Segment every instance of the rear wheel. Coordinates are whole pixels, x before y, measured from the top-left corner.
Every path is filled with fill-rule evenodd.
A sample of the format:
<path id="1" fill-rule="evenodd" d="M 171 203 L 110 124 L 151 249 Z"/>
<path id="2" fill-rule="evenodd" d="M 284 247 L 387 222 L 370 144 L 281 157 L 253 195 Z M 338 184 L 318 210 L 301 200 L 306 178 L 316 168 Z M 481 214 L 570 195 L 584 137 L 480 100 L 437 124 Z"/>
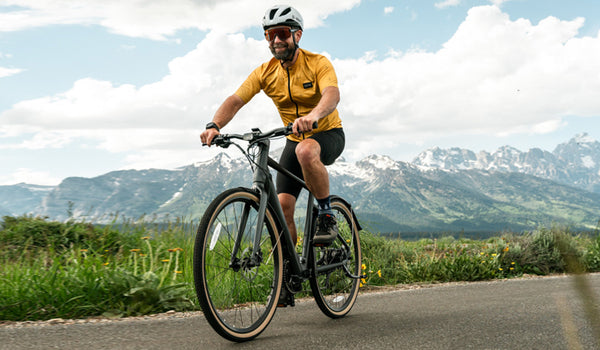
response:
<path id="1" fill-rule="evenodd" d="M 336 219 L 338 230 L 338 238 L 328 247 L 313 247 L 311 258 L 314 262 L 315 274 L 309 279 L 313 295 L 321 311 L 329 317 L 336 318 L 345 316 L 353 307 L 359 292 L 360 279 L 356 278 L 361 272 L 361 254 L 359 234 L 353 214 L 347 204 L 340 197 L 332 197 L 331 205 Z M 356 276 L 351 278 L 349 274 Z"/>
<path id="2" fill-rule="evenodd" d="M 259 335 L 268 325 L 275 313 L 282 284 L 282 256 L 281 245 L 277 243 L 277 228 L 274 215 L 267 209 L 260 234 L 259 264 L 255 266 L 252 261 L 253 244 L 257 226 L 259 199 L 255 191 L 244 188 L 230 189 L 221 194 L 210 204 L 201 220 L 195 242 L 193 267 L 196 291 L 200 305 L 207 320 L 216 332 L 227 339 L 238 342 L 250 340 Z M 234 249 L 237 243 L 240 248 Z"/>

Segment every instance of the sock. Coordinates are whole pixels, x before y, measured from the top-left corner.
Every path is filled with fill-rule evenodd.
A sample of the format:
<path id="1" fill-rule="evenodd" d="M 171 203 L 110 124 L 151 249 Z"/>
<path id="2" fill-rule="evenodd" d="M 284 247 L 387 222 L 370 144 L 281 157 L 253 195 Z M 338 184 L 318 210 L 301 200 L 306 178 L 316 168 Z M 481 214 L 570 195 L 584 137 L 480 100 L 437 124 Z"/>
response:
<path id="1" fill-rule="evenodd" d="M 324 214 L 334 215 L 333 214 L 333 210 L 332 212 L 331 205 L 330 196 L 327 197 L 322 199 L 317 199 L 319 210 L 319 215 Z"/>

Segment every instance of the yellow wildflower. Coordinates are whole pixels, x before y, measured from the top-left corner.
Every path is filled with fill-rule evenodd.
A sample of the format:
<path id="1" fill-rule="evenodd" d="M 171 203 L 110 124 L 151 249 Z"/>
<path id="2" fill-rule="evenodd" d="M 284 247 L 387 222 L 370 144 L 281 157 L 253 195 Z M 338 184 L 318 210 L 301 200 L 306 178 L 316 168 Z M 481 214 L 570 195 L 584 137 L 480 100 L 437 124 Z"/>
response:
<path id="1" fill-rule="evenodd" d="M 378 270 L 377 273 L 378 277 L 382 278 L 380 277 L 382 277 L 381 270 Z"/>
<path id="2" fill-rule="evenodd" d="M 138 252 L 142 250 L 140 249 L 136 249 L 138 248 L 134 249 L 131 249 L 130 252 Z"/>
<path id="3" fill-rule="evenodd" d="M 361 270 L 366 270 L 367 268 L 365 264 L 362 264 L 361 268 L 363 269 Z"/>
<path id="4" fill-rule="evenodd" d="M 140 239 L 144 240 L 148 240 L 151 238 L 149 236 L 145 236 Z"/>
<path id="5" fill-rule="evenodd" d="M 164 262 L 166 262 L 164 263 L 171 261 L 168 259 L 164 259 L 160 261 Z"/>

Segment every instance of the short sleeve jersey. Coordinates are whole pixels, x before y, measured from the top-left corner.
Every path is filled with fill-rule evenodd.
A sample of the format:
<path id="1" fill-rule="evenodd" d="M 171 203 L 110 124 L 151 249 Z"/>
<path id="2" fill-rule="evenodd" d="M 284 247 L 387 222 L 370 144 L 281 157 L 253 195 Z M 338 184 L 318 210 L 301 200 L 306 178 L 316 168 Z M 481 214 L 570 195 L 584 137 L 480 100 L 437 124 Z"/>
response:
<path id="1" fill-rule="evenodd" d="M 324 89 L 330 86 L 338 87 L 336 74 L 331 63 L 325 56 L 313 53 L 299 48 L 298 60 L 290 67 L 285 69 L 275 57 L 255 69 L 235 93 L 247 104 L 261 90 L 271 98 L 278 110 L 284 125 L 292 123 L 295 119 L 306 115 L 316 107 L 320 100 Z M 333 112 L 320 120 L 318 128 L 304 135 L 308 137 L 317 132 L 325 131 L 336 128 L 342 128 L 342 123 L 336 108 Z M 289 140 L 300 142 L 302 139 L 292 134 L 288 136 Z"/>

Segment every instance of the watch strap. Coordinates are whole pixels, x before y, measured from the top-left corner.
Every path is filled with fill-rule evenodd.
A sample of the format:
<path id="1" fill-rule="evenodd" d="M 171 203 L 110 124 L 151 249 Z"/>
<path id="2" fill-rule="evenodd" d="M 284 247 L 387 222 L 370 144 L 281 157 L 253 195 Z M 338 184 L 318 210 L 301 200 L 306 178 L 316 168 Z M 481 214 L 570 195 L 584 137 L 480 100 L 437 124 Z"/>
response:
<path id="1" fill-rule="evenodd" d="M 220 129 L 216 123 L 214 122 L 210 122 L 206 125 L 206 129 L 209 129 L 213 128 L 217 130 L 218 131 L 220 131 Z"/>

